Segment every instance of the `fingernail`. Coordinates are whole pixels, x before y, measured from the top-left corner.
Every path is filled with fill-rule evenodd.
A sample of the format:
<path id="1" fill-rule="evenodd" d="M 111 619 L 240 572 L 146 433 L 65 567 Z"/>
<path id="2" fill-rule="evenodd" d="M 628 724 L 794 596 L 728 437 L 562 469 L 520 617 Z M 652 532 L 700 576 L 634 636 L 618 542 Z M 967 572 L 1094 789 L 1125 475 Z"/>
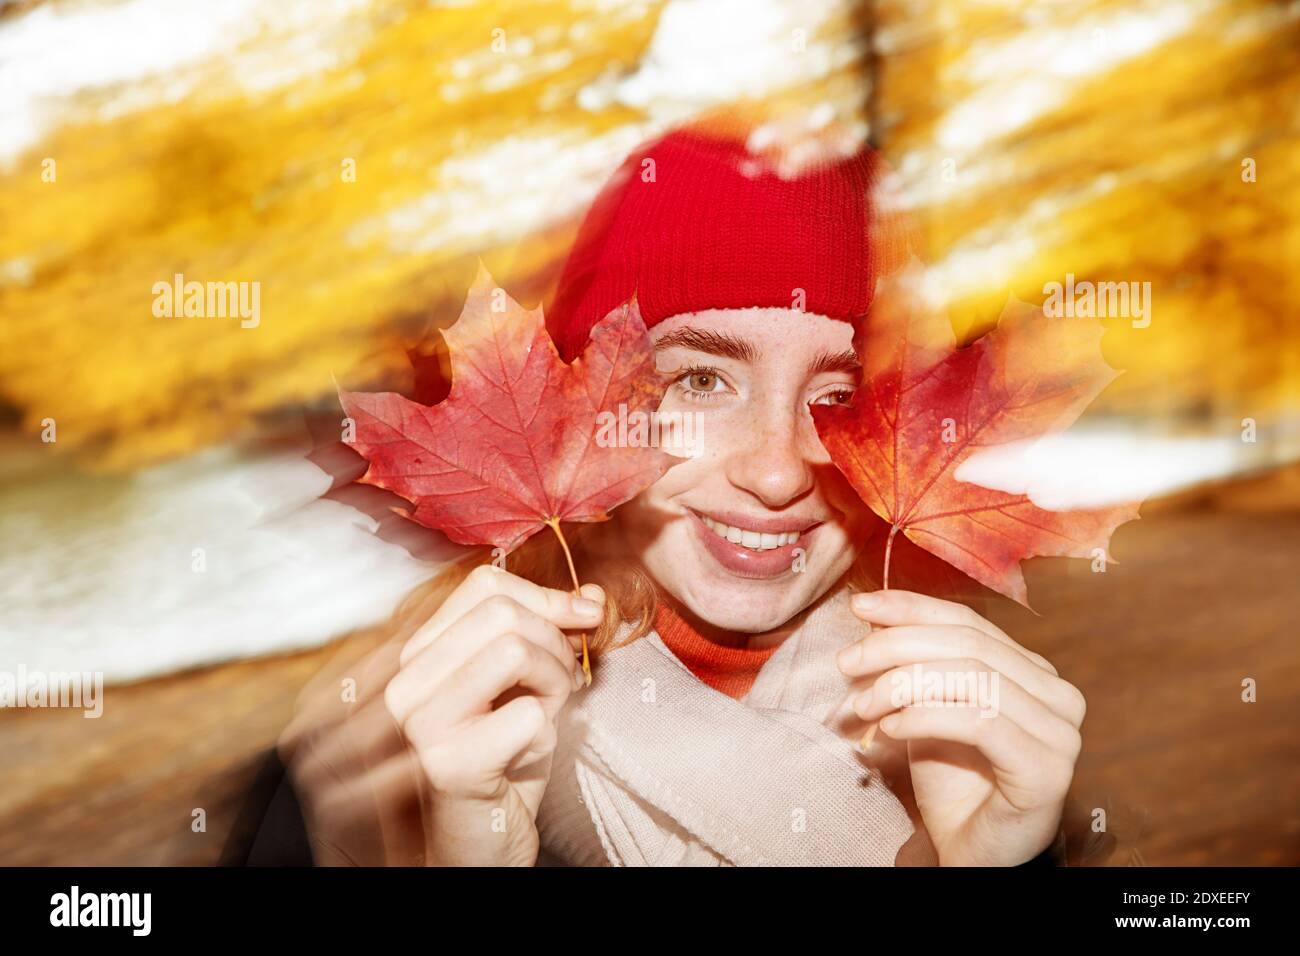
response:
<path id="1" fill-rule="evenodd" d="M 839 669 L 846 672 L 856 664 L 860 655 L 860 650 L 858 642 L 844 647 L 837 653 L 837 665 Z"/>
<path id="2" fill-rule="evenodd" d="M 579 592 L 587 598 L 599 603 L 603 603 L 605 599 L 605 593 L 601 587 L 593 583 L 582 584 Z"/>
<path id="3" fill-rule="evenodd" d="M 855 607 L 860 610 L 867 611 L 872 610 L 880 606 L 882 599 L 878 593 L 861 593 L 854 596 L 853 601 Z"/>
<path id="4" fill-rule="evenodd" d="M 575 669 L 573 677 L 574 677 L 574 690 L 579 690 L 586 684 L 585 677 L 580 662 Z"/>
<path id="5" fill-rule="evenodd" d="M 574 612 L 582 616 L 592 618 L 599 617 L 602 612 L 601 606 L 594 601 L 579 597 L 572 598 L 572 605 Z"/>

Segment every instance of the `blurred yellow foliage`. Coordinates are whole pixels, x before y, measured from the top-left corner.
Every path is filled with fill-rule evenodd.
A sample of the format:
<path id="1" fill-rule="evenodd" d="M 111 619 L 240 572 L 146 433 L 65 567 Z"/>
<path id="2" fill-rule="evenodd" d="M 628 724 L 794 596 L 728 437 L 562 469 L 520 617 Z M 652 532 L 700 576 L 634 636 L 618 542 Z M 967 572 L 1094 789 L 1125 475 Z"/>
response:
<path id="1" fill-rule="evenodd" d="M 1293 5 L 1259 0 L 1171 3 L 1095 2 L 1004 4 L 884 2 L 877 30 L 905 37 L 880 63 L 881 108 L 888 127 L 876 131 L 922 201 L 920 218 L 950 291 L 960 331 L 979 332 L 994 322 L 1008 289 L 1025 301 L 1042 302 L 1046 283 L 1066 280 L 1151 282 L 1151 325 L 1139 329 L 1127 318 L 1109 319 L 1105 348 L 1112 365 L 1129 370 L 1099 400 L 1098 409 L 1163 426 L 1198 425 L 1233 433 L 1245 415 L 1265 420 L 1300 407 L 1300 14 Z M 1300 434 L 1291 435 L 1290 455 L 1300 454 Z"/>
<path id="2" fill-rule="evenodd" d="M 494 211 L 481 194 L 472 208 L 421 211 L 420 200 L 459 186 L 445 181 L 447 160 L 524 133 L 577 147 L 627 118 L 622 109 L 587 115 L 567 102 L 601 70 L 632 65 L 655 25 L 650 15 L 588 17 L 585 30 L 572 31 L 570 3 L 530 2 L 437 8 L 421 3 L 374 4 L 354 27 L 362 38 L 355 60 L 258 96 L 242 90 L 219 72 L 187 98 L 108 118 L 60 125 L 0 177 L 0 264 L 8 263 L 8 281 L 0 280 L 0 398 L 20 411 L 24 429 L 33 433 L 46 416 L 58 421 L 60 446 L 88 448 L 101 466 L 126 467 L 186 452 L 240 433 L 255 417 L 331 395 L 334 378 L 354 384 L 395 375 L 404 359 L 400 344 L 420 331 L 431 313 L 457 311 L 480 252 L 514 293 L 561 247 L 542 235 L 525 244 L 501 243 L 503 263 L 487 248 L 391 240 L 383 218 L 413 205 L 424 232 L 456 234 L 451 214 L 492 222 Z M 152 287 L 179 273 L 189 281 L 260 281 L 262 320 L 254 330 L 229 319 L 154 317 Z M 508 43 L 530 36 L 528 55 L 490 49 L 500 23 Z M 502 92 L 485 91 L 493 73 L 518 60 L 519 73 Z M 41 178 L 46 157 L 55 160 L 53 183 Z M 348 160 L 355 161 L 355 181 L 348 181 Z"/>
<path id="3" fill-rule="evenodd" d="M 517 300 L 541 300 L 584 205 L 627 148 L 670 118 L 665 112 L 590 93 L 634 72 L 646 56 L 668 3 L 475 2 L 453 7 L 413 2 L 351 3 L 322 26 L 309 18 L 286 35 L 258 34 L 239 47 L 243 60 L 215 55 L 184 69 L 185 87 L 166 72 L 80 94 L 36 142 L 0 169 L 0 397 L 30 436 L 47 416 L 59 422 L 59 441 L 104 468 L 128 468 L 254 433 L 303 403 L 331 402 L 335 379 L 354 388 L 402 379 L 404 343 L 456 315 L 480 255 Z M 1300 27 L 1294 6 L 1260 0 L 1145 3 L 1114 0 L 1030 4 L 884 0 L 852 5 L 809 28 L 838 34 L 845 52 L 768 94 L 774 101 L 833 102 L 841 114 L 861 103 L 873 137 L 901 173 L 961 332 L 977 331 L 994 321 L 1008 292 L 1039 303 L 1045 283 L 1065 279 L 1151 281 L 1153 322 L 1145 329 L 1113 319 L 1105 345 L 1111 363 L 1131 370 L 1102 397 L 1102 411 L 1173 423 L 1274 415 L 1300 401 L 1300 323 L 1295 272 L 1300 260 Z M 179 274 L 192 281 L 260 282 L 262 319 L 254 330 L 233 319 L 155 317 L 152 287 Z M 258 83 L 246 64 L 307 55 L 294 42 L 314 35 L 333 59 L 281 82 Z M 43 3 L 0 18 L 4 32 Z M 784 56 L 802 56 L 797 35 Z M 1248 158 L 1256 180 L 1242 180 Z"/>

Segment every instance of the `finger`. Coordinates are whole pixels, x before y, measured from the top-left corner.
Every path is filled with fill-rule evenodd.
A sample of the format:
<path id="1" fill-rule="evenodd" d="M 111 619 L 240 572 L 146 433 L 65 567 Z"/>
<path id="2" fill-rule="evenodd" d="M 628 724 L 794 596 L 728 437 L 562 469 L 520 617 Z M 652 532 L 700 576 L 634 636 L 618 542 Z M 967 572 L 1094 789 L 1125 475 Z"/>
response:
<path id="1" fill-rule="evenodd" d="M 863 676 L 922 661 L 958 658 L 975 659 L 1014 680 L 1076 727 L 1081 725 L 1086 711 L 1086 702 L 1077 688 L 1042 668 L 1017 650 L 979 630 L 964 626 L 933 626 L 909 625 L 879 629 L 841 650 L 837 658 L 840 669 L 848 676 Z"/>
<path id="2" fill-rule="evenodd" d="M 1067 719 L 1080 725 L 1086 708 L 1082 693 L 1051 671 L 1045 670 L 1018 649 L 992 637 L 982 630 L 962 625 L 905 625 L 880 628 L 842 649 L 837 656 L 837 665 L 846 676 L 859 677 L 919 661 L 960 657 L 977 659 L 1017 681 L 1033 694 L 1040 697 Z"/>
<path id="3" fill-rule="evenodd" d="M 1055 675 L 1056 669 L 1043 657 L 1021 646 L 995 625 L 965 605 L 913 592 L 889 589 L 855 594 L 851 600 L 851 608 L 858 617 L 870 623 L 885 626 L 920 625 L 957 625 L 975 628 L 1016 649 Z"/>
<path id="4" fill-rule="evenodd" d="M 583 597 L 577 597 L 566 591 L 542 587 L 494 566 L 484 565 L 475 568 L 410 640 L 402 653 L 403 663 L 431 643 L 453 623 L 475 606 L 494 596 L 501 595 L 508 597 L 561 628 L 591 628 L 600 623 L 603 613 L 604 594 L 597 585 L 585 585 L 582 590 Z"/>
<path id="5" fill-rule="evenodd" d="M 434 790 L 443 793 L 486 798 L 498 796 L 506 770 L 512 766 L 522 766 L 553 752 L 556 740 L 554 727 L 541 701 L 536 696 L 526 695 L 515 698 L 498 708 L 469 722 L 455 734 L 419 749 L 419 758 Z"/>
<path id="6" fill-rule="evenodd" d="M 1055 795 L 1067 790 L 1073 775 L 1073 763 L 1054 753 L 1004 714 L 991 718 L 982 718 L 974 708 L 932 708 L 914 705 L 884 716 L 879 728 L 895 740 L 934 739 L 970 745 L 988 760 L 1004 798 L 1016 809 L 1027 812 L 1041 806 L 1047 793 Z"/>
<path id="7" fill-rule="evenodd" d="M 855 697 L 852 704 L 854 712 L 866 722 L 878 721 L 887 714 L 914 705 L 939 706 L 963 706 L 973 708 L 986 720 L 1002 713 L 1056 752 L 1076 758 L 1081 747 L 1081 737 L 1077 729 L 1014 680 L 986 666 L 983 662 L 969 659 L 948 659 L 922 662 L 888 671 Z"/>
<path id="8" fill-rule="evenodd" d="M 552 655 L 576 676 L 582 672 L 575 651 L 563 633 L 547 620 L 505 595 L 496 595 L 482 602 L 449 627 L 440 637 L 409 660 L 391 680 L 386 691 L 386 701 L 390 710 L 399 721 L 440 686 L 454 671 L 483 650 L 500 635 L 514 634 L 532 642 Z"/>
<path id="9" fill-rule="evenodd" d="M 454 671 L 401 722 L 404 734 L 418 746 L 434 741 L 470 719 L 490 712 L 496 699 L 516 686 L 530 691 L 540 700 L 549 716 L 555 717 L 575 687 L 573 671 L 535 644 L 517 635 L 507 634 L 495 638 L 481 651 Z"/>

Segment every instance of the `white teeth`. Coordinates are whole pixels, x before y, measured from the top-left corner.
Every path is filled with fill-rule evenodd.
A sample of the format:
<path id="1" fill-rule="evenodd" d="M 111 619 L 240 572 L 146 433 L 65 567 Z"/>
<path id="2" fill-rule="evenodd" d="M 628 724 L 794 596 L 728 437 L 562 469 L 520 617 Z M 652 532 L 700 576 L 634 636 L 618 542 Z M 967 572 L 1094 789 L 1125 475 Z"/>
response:
<path id="1" fill-rule="evenodd" d="M 730 526 L 706 516 L 701 516 L 704 523 L 717 535 L 731 542 L 756 551 L 763 551 L 785 546 L 798 540 L 801 532 L 795 531 L 776 533 L 763 533 Z"/>

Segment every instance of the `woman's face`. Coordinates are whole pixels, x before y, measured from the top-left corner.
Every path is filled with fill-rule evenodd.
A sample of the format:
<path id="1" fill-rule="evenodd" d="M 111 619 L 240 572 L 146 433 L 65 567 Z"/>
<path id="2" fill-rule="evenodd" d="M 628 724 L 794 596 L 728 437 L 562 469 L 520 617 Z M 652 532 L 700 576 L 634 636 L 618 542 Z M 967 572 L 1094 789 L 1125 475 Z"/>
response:
<path id="1" fill-rule="evenodd" d="M 760 632 L 779 627 L 826 592 L 853 563 L 865 530 L 865 511 L 826 453 L 814 428 L 809 405 L 847 402 L 858 375 L 850 324 L 787 308 L 713 310 L 677 315 L 652 328 L 658 367 L 673 379 L 660 407 L 661 416 L 693 416 L 693 453 L 625 507 L 620 518 L 642 563 L 658 584 L 702 621 L 731 631 Z"/>

